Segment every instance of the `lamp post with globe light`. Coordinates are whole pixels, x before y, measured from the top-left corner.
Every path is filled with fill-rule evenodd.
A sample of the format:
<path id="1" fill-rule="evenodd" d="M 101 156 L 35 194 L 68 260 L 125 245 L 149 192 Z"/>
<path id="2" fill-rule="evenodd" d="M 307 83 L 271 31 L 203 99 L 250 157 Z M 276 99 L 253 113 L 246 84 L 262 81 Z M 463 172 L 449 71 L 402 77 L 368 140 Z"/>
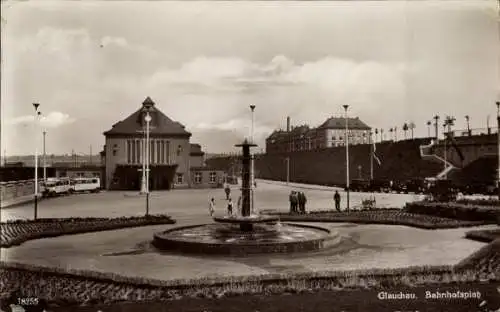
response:
<path id="1" fill-rule="evenodd" d="M 34 120 L 35 136 L 34 134 L 35 142 L 35 156 L 34 188 L 34 218 L 36 221 L 38 210 L 37 212 L 38 206 L 38 125 L 39 115 L 41 114 L 38 110 L 38 109 L 40 105 L 39 103 L 34 103 L 32 104 L 35 110 Z"/>
<path id="2" fill-rule="evenodd" d="M 140 169 L 138 170 L 142 171 L 142 175 L 141 184 L 140 194 L 145 194 L 146 192 L 146 132 L 143 127 L 141 132 L 143 133 L 141 148 L 142 166 L 142 170 Z"/>
<path id="3" fill-rule="evenodd" d="M 254 192 L 255 186 L 255 160 L 254 155 L 255 154 L 251 153 L 251 202 L 251 210 L 253 214 L 254 212 L 254 198 L 255 190 Z M 250 105 L 251 113 L 251 144 L 254 144 L 254 111 L 256 106 L 254 105 Z"/>
<path id="4" fill-rule="evenodd" d="M 152 118 L 151 117 L 148 110 L 146 113 L 145 119 L 146 123 L 146 162 L 145 160 L 146 168 L 146 200 L 146 216 L 150 215 L 149 214 L 149 195 L 150 191 L 149 187 L 150 169 L 150 123 Z"/>
<path id="5" fill-rule="evenodd" d="M 46 173 L 47 173 L 46 155 L 46 136 L 47 132 L 45 129 L 43 132 L 43 179 L 45 184 L 47 179 Z"/>
<path id="6" fill-rule="evenodd" d="M 343 107 L 345 111 L 345 136 L 346 156 L 346 195 L 347 211 L 349 211 L 349 190 L 350 186 L 349 169 L 349 150 L 348 121 L 348 109 L 349 105 L 343 105 Z"/>

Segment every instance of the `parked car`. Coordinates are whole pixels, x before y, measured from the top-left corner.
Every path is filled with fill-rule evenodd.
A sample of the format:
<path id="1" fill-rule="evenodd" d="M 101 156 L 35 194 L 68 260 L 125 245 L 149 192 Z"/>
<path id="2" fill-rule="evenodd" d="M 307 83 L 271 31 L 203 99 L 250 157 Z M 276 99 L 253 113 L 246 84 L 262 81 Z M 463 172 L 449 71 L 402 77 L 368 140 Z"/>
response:
<path id="1" fill-rule="evenodd" d="M 433 200 L 438 201 L 451 201 L 455 200 L 457 196 L 459 191 L 458 187 L 455 186 L 451 180 L 435 180 L 430 187 L 429 190 L 430 195 L 432 195 Z"/>
<path id="2" fill-rule="evenodd" d="M 408 193 L 407 186 L 407 184 L 401 181 L 393 181 L 393 183 L 391 187 L 390 186 L 390 190 L 395 192 L 398 193 Z"/>
<path id="3" fill-rule="evenodd" d="M 407 192 L 411 192 L 416 194 L 420 194 L 425 193 L 427 187 L 424 179 L 411 179 L 406 182 L 406 188 Z"/>
<path id="4" fill-rule="evenodd" d="M 73 185 L 74 185 L 70 179 L 66 178 L 61 178 L 63 179 L 56 179 L 51 181 L 47 181 L 44 186 L 43 193 L 42 193 L 44 197 L 50 197 L 62 195 L 71 193 L 73 190 Z"/>
<path id="5" fill-rule="evenodd" d="M 375 180 L 371 180 L 370 183 L 369 191 L 374 192 L 383 192 L 387 193 L 390 192 L 390 181 L 386 180 L 378 179 L 373 179 Z"/>
<path id="6" fill-rule="evenodd" d="M 364 192 L 369 191 L 370 187 L 370 180 L 358 179 L 352 179 L 350 185 L 350 190 L 354 192 Z"/>
<path id="7" fill-rule="evenodd" d="M 92 178 L 76 178 L 72 180 L 70 192 L 99 192 L 101 187 L 100 183 L 100 179 L 96 177 Z"/>

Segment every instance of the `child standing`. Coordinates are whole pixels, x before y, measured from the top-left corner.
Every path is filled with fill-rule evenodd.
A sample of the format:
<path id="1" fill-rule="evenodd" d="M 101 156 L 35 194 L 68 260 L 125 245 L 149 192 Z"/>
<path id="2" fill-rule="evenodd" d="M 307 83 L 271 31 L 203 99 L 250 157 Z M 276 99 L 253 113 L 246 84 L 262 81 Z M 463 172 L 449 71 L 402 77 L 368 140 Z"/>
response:
<path id="1" fill-rule="evenodd" d="M 231 198 L 229 198 L 228 203 L 227 209 L 228 211 L 228 215 L 231 216 L 232 216 L 233 212 L 233 203 Z"/>
<path id="2" fill-rule="evenodd" d="M 215 198 L 214 200 L 213 196 L 209 202 L 209 212 L 210 216 L 213 216 L 215 208 Z"/>

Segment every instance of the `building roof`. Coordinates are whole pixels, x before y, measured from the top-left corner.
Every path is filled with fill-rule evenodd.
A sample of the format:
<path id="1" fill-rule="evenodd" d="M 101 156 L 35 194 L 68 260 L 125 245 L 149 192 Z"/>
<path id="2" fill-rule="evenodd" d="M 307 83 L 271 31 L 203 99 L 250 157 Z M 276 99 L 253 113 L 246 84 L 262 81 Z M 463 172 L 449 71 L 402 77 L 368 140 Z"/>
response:
<path id="1" fill-rule="evenodd" d="M 280 138 L 285 137 L 288 135 L 288 132 L 280 130 L 276 130 L 271 133 L 271 135 L 266 139 L 268 140 L 272 139 L 276 139 Z"/>
<path id="2" fill-rule="evenodd" d="M 302 126 L 293 127 L 291 131 L 290 130 L 291 134 L 303 134 L 307 133 L 310 129 L 308 125 L 300 125 Z"/>
<path id="3" fill-rule="evenodd" d="M 332 117 L 327 119 L 324 123 L 319 126 L 319 128 L 328 129 L 345 129 L 346 125 L 345 121 L 346 121 L 345 117 Z M 348 127 L 349 129 L 360 130 L 368 130 L 372 129 L 358 118 L 360 117 L 356 117 L 354 118 L 348 118 Z"/>
<path id="4" fill-rule="evenodd" d="M 205 153 L 202 151 L 201 146 L 202 145 L 196 144 L 190 144 L 190 155 L 193 156 L 203 156 Z"/>
<path id="5" fill-rule="evenodd" d="M 191 136 L 190 132 L 186 131 L 184 126 L 178 122 L 174 121 L 168 117 L 162 112 L 153 105 L 155 105 L 151 98 L 147 97 L 140 108 L 135 112 L 123 120 L 118 122 L 112 126 L 112 128 L 104 133 L 105 136 L 122 135 L 136 135 L 144 130 L 145 124 L 144 117 L 147 110 L 149 110 L 151 118 L 150 127 L 150 135 L 170 135 Z"/>

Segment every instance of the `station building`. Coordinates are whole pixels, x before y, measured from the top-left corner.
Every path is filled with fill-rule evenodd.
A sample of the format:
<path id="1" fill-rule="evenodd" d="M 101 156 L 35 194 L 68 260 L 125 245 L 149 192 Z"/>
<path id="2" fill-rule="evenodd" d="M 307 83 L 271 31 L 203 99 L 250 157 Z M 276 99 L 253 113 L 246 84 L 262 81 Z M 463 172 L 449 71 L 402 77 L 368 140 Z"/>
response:
<path id="1" fill-rule="evenodd" d="M 204 187 L 221 187 L 224 172 L 211 169 L 204 164 L 204 154 L 200 145 L 190 143 L 191 133 L 186 130 L 184 125 L 171 119 L 158 109 L 153 101 L 147 97 L 140 108 L 125 119 L 114 124 L 110 130 L 104 132 L 105 140 L 105 146 L 101 155 L 105 168 L 104 184 L 106 189 L 115 190 L 140 190 L 142 175 L 142 168 L 144 153 L 144 140 L 146 128 L 145 118 L 147 113 L 151 116 L 149 136 L 150 148 L 150 157 L 149 161 L 150 171 L 150 190 L 163 190 L 175 188 Z"/>

